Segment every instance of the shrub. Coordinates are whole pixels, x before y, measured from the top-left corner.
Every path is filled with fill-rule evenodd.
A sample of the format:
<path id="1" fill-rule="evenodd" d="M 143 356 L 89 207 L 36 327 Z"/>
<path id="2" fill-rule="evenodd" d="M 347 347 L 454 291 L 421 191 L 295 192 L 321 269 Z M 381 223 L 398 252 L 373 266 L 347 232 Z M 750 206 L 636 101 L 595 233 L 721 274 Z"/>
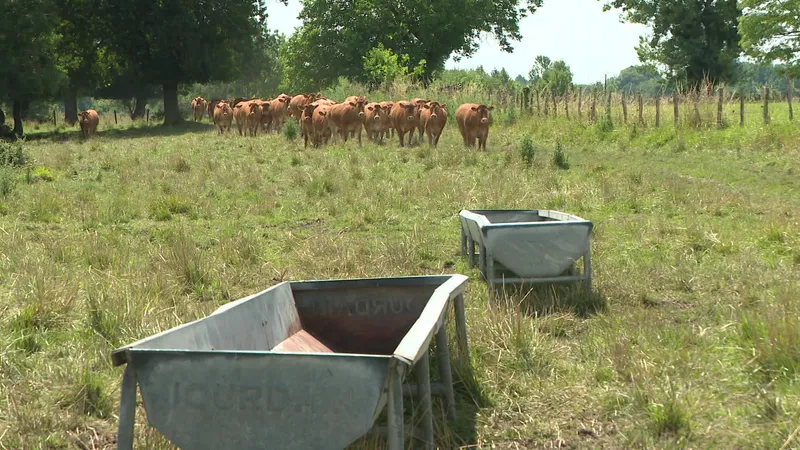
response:
<path id="1" fill-rule="evenodd" d="M 283 130 L 283 134 L 286 139 L 292 141 L 297 138 L 298 132 L 298 123 L 293 120 L 289 120 L 284 123 Z"/>
<path id="2" fill-rule="evenodd" d="M 564 170 L 568 170 L 570 168 L 570 164 L 567 156 L 563 149 L 563 144 L 559 141 L 557 141 L 556 148 L 553 158 L 553 163 L 556 167 Z"/>
<path id="3" fill-rule="evenodd" d="M 22 142 L 20 140 L 12 143 L 6 142 L 0 142 L 0 166 L 23 167 L 28 161 L 27 153 Z"/>
<path id="4" fill-rule="evenodd" d="M 534 146 L 533 141 L 530 135 L 524 135 L 520 140 L 518 144 L 518 151 L 523 161 L 529 166 L 533 163 L 535 155 L 535 150 Z"/>

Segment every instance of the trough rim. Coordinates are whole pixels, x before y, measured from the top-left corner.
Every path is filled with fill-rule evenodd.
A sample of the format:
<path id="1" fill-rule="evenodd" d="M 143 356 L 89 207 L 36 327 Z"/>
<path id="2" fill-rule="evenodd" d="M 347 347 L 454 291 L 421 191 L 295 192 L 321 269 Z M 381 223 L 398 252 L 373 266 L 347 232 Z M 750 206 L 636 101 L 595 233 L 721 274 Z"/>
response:
<path id="1" fill-rule="evenodd" d="M 278 283 L 251 295 L 225 303 L 211 313 L 198 319 L 184 323 L 117 348 L 111 351 L 112 366 L 117 367 L 131 362 L 134 353 L 160 353 L 202 355 L 269 355 L 274 356 L 279 355 L 313 357 L 325 356 L 330 357 L 334 356 L 356 358 L 395 359 L 409 366 L 414 365 L 427 350 L 434 335 L 443 324 L 447 311 L 447 304 L 466 290 L 468 277 L 460 274 L 359 278 L 285 281 Z M 308 291 L 337 288 L 396 286 L 421 286 L 438 285 L 427 301 L 419 316 L 406 333 L 392 354 L 381 355 L 354 353 L 276 352 L 265 350 L 260 351 L 168 349 L 144 349 L 136 347 L 156 338 L 204 320 L 271 290 L 278 288 L 287 283 L 290 289 L 298 288 L 303 291 Z M 419 331 L 426 329 L 431 330 L 420 337 Z M 428 281 L 421 284 L 414 281 Z"/>

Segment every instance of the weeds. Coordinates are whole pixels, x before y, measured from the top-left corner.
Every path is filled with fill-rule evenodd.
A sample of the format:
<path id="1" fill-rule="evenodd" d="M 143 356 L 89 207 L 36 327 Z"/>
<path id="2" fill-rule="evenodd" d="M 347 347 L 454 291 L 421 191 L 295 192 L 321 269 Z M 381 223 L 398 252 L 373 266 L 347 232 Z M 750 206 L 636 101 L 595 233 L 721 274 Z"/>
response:
<path id="1" fill-rule="evenodd" d="M 524 135 L 520 140 L 518 144 L 518 152 L 524 163 L 529 166 L 533 163 L 535 155 L 535 148 L 532 139 L 530 135 Z"/>
<path id="2" fill-rule="evenodd" d="M 560 169 L 565 170 L 569 170 L 571 166 L 568 159 L 567 155 L 564 151 L 563 146 L 560 140 L 556 144 L 556 149 L 554 153 L 552 161 L 554 166 Z"/>

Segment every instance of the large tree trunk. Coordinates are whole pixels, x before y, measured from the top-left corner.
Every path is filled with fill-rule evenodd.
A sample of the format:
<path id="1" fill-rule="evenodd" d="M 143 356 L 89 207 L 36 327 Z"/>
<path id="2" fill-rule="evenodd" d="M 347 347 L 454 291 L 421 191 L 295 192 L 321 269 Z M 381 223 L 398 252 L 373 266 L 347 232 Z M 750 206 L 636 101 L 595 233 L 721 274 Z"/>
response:
<path id="1" fill-rule="evenodd" d="M 19 100 L 13 100 L 13 108 L 14 127 L 13 132 L 15 136 L 20 137 L 23 135 L 23 102 Z"/>
<path id="2" fill-rule="evenodd" d="M 64 95 L 65 117 L 65 122 L 71 126 L 73 126 L 77 121 L 77 90 L 68 87 Z"/>
<path id="3" fill-rule="evenodd" d="M 144 92 L 144 89 L 139 89 L 136 93 L 136 102 L 133 107 L 133 111 L 131 114 L 131 120 L 135 120 L 140 119 L 144 116 L 144 111 L 147 104 L 147 96 Z"/>
<path id="4" fill-rule="evenodd" d="M 131 115 L 131 119 L 134 120 L 140 119 L 145 116 L 145 112 L 147 100 L 147 96 L 142 93 L 137 93 L 136 96 L 134 109 Z"/>
<path id="5" fill-rule="evenodd" d="M 164 126 L 170 126 L 180 124 L 183 120 L 178 109 L 177 86 L 177 82 L 166 82 L 161 86 L 163 87 L 164 103 Z"/>

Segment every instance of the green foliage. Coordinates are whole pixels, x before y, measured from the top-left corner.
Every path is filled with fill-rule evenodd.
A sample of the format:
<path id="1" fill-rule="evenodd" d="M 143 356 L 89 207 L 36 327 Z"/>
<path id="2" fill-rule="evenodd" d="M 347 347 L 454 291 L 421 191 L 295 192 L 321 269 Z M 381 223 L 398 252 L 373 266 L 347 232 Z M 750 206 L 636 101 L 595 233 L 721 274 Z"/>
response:
<path id="1" fill-rule="evenodd" d="M 425 60 L 424 77 L 430 79 L 443 68 L 446 61 L 452 54 L 457 59 L 471 56 L 478 50 L 480 34 L 487 32 L 493 34 L 504 51 L 514 50 L 510 42 L 521 39 L 519 21 L 542 5 L 542 0 L 504 0 L 492 2 L 474 2 L 467 5 L 461 0 L 450 0 L 435 2 L 416 0 L 405 2 L 375 2 L 371 0 L 357 0 L 353 2 L 322 0 L 304 1 L 299 18 L 303 21 L 302 27 L 289 38 L 282 52 L 287 80 L 292 80 L 297 90 L 315 89 L 333 84 L 341 75 L 364 83 L 370 81 L 371 74 L 365 73 L 363 62 L 366 55 L 380 44 L 397 55 L 408 55 L 407 68 L 411 74 Z"/>
<path id="2" fill-rule="evenodd" d="M 741 45 L 746 54 L 755 58 L 763 63 L 771 63 L 779 61 L 788 64 L 791 74 L 796 77 L 800 74 L 800 22 L 797 14 L 800 9 L 800 0 L 741 0 L 741 6 L 744 14 L 739 18 L 739 31 L 741 35 Z"/>
<path id="3" fill-rule="evenodd" d="M 424 74 L 426 62 L 424 59 L 419 61 L 413 69 L 409 71 L 410 61 L 410 57 L 408 54 L 398 55 L 391 50 L 386 48 L 380 42 L 377 47 L 370 49 L 364 57 L 364 71 L 368 83 L 372 86 L 376 87 L 390 83 L 396 80 L 414 81 Z"/>
<path id="4" fill-rule="evenodd" d="M 524 135 L 520 140 L 517 145 L 520 156 L 527 166 L 529 166 L 533 163 L 535 155 L 535 149 L 531 135 Z"/>
<path id="5" fill-rule="evenodd" d="M 17 182 L 17 173 L 9 168 L 0 166 L 0 196 L 5 197 L 11 194 L 14 190 L 16 186 Z"/>
<path id="6" fill-rule="evenodd" d="M 652 29 L 652 36 L 641 37 L 637 51 L 640 60 L 644 63 L 660 64 L 666 66 L 672 81 L 694 87 L 706 79 L 716 82 L 731 80 L 733 63 L 739 54 L 738 20 L 741 13 L 736 0 L 728 0 L 687 2 L 683 0 L 609 0 L 603 7 L 607 11 L 613 8 L 621 8 L 624 12 L 624 17 L 628 22 L 644 24 Z"/>
<path id="7" fill-rule="evenodd" d="M 666 81 L 654 66 L 650 65 L 636 65 L 623 69 L 617 77 L 608 78 L 608 84 L 612 89 L 619 90 L 623 90 L 627 92 L 640 92 L 644 95 L 651 98 L 660 95 L 665 91 Z"/>
<path id="8" fill-rule="evenodd" d="M 297 137 L 299 130 L 299 126 L 297 122 L 293 120 L 289 120 L 284 123 L 283 130 L 283 135 L 287 140 L 292 141 Z"/>
<path id="9" fill-rule="evenodd" d="M 556 143 L 556 149 L 554 153 L 552 161 L 554 166 L 560 169 L 565 170 L 569 170 L 571 166 L 568 159 L 567 155 L 564 151 L 562 142 L 559 139 Z"/>
<path id="10" fill-rule="evenodd" d="M 559 96 L 565 95 L 569 90 L 572 85 L 573 75 L 568 65 L 562 60 L 552 61 L 546 56 L 540 55 L 535 60 L 534 66 L 529 73 L 530 79 L 535 88 L 540 89 L 547 89 Z"/>
<path id="11" fill-rule="evenodd" d="M 21 167 L 27 164 L 28 158 L 23 142 L 17 141 L 12 143 L 8 142 L 0 141 L 0 166 Z"/>

